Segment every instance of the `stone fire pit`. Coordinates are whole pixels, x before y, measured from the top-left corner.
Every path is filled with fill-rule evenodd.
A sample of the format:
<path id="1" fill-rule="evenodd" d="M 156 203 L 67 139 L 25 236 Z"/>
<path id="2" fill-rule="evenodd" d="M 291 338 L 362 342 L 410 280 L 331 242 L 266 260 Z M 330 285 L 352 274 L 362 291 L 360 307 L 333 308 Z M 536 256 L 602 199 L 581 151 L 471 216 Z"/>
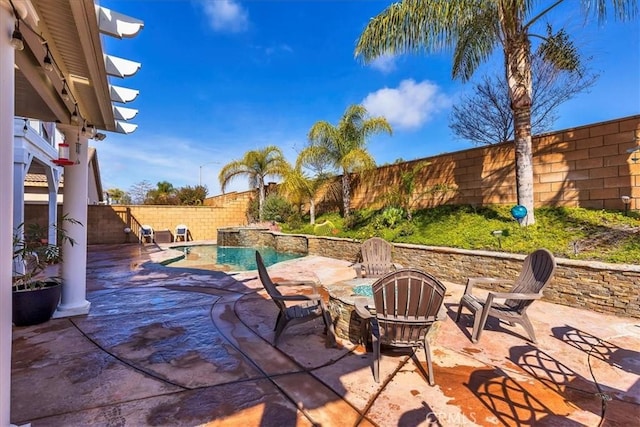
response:
<path id="1" fill-rule="evenodd" d="M 337 336 L 355 343 L 359 342 L 360 331 L 360 327 L 362 320 L 355 312 L 355 298 L 366 297 L 370 298 L 370 304 L 373 304 L 371 289 L 371 285 L 376 281 L 376 278 L 355 278 L 349 280 L 322 286 L 329 296 L 328 304 L 328 308 L 335 326 L 335 331 Z"/>

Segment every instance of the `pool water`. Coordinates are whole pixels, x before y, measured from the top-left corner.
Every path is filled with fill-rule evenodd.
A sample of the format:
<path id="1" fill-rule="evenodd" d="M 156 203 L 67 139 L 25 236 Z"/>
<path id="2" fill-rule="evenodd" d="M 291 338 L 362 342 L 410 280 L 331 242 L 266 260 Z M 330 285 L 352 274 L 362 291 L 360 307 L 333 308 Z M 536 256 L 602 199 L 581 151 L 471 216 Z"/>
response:
<path id="1" fill-rule="evenodd" d="M 168 266 L 185 268 L 185 267 L 227 271 L 240 271 L 253 270 L 258 269 L 255 260 L 255 254 L 256 248 L 244 247 L 237 247 L 210 245 L 195 245 L 193 246 L 187 246 L 173 247 L 172 249 L 183 251 L 185 255 L 183 259 L 167 264 Z M 272 248 L 264 247 L 259 250 L 267 267 L 276 263 L 301 257 L 305 255 L 290 253 L 278 252 Z"/>
<path id="2" fill-rule="evenodd" d="M 371 284 L 360 284 L 362 285 L 357 285 L 353 287 L 353 294 L 356 295 L 360 296 L 373 297 L 373 292 Z"/>

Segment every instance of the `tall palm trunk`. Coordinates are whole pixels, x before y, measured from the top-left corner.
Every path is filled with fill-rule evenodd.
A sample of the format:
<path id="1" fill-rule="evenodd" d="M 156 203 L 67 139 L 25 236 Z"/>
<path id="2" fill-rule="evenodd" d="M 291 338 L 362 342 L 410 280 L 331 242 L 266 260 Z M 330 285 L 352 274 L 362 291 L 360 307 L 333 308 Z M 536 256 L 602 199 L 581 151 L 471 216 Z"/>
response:
<path id="1" fill-rule="evenodd" d="M 262 222 L 263 220 L 263 212 L 265 197 L 265 188 L 264 181 L 260 179 L 258 183 L 259 187 L 259 221 Z"/>
<path id="2" fill-rule="evenodd" d="M 520 30 L 512 33 L 507 32 L 507 39 L 504 44 L 506 65 L 506 71 L 512 110 L 514 118 L 514 133 L 516 172 L 516 187 L 518 203 L 527 209 L 527 215 L 521 222 L 522 227 L 535 223 L 534 208 L 532 151 L 531 128 L 531 111 L 532 87 L 530 43 L 525 32 Z"/>
<path id="3" fill-rule="evenodd" d="M 516 164 L 516 174 L 517 196 L 518 203 L 527 209 L 527 215 L 523 220 L 521 225 L 526 226 L 535 223 L 533 197 L 533 181 L 534 181 L 532 160 L 531 120 L 531 107 L 514 109 L 515 144 Z"/>
<path id="4" fill-rule="evenodd" d="M 346 219 L 346 217 L 350 216 L 350 182 L 349 173 L 343 170 L 342 181 L 341 179 L 342 185 L 343 207 L 343 215 Z"/>
<path id="5" fill-rule="evenodd" d="M 312 196 L 309 200 L 310 206 L 310 210 L 309 208 L 310 214 L 310 224 L 313 225 L 315 224 L 315 202 Z"/>

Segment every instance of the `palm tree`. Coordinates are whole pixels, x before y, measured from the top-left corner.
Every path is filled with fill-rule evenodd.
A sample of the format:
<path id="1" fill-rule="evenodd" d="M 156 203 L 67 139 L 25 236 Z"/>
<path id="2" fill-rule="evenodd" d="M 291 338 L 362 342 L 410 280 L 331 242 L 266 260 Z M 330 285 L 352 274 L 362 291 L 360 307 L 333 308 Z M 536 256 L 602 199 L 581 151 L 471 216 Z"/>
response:
<path id="1" fill-rule="evenodd" d="M 172 204 L 177 204 L 176 194 L 177 190 L 172 184 L 167 181 L 162 181 L 157 183 L 157 188 L 149 191 L 147 195 L 147 204 L 161 205 Z"/>
<path id="2" fill-rule="evenodd" d="M 330 177 L 328 173 L 322 173 L 318 174 L 314 177 L 310 177 L 304 172 L 301 161 L 298 161 L 295 167 L 290 169 L 285 175 L 282 183 L 280 187 L 284 194 L 290 198 L 295 205 L 299 206 L 305 202 L 309 202 L 310 225 L 315 224 L 315 197 L 318 192 L 327 182 Z"/>
<path id="3" fill-rule="evenodd" d="M 332 166 L 341 171 L 343 210 L 344 217 L 348 217 L 350 213 L 350 174 L 356 172 L 367 170 L 375 167 L 375 161 L 366 148 L 367 137 L 376 133 L 385 132 L 392 134 L 392 128 L 384 117 L 369 118 L 366 108 L 360 105 L 352 105 L 348 107 L 336 127 L 325 121 L 316 122 L 310 130 L 308 136 L 310 145 L 303 149 L 299 156 L 302 162 L 309 162 L 320 157 L 326 157 Z"/>
<path id="4" fill-rule="evenodd" d="M 544 58 L 554 64 L 558 69 L 572 71 L 580 68 L 580 59 L 577 51 L 563 29 L 554 33 L 548 24 L 544 35 L 534 34 L 532 27 L 544 16 L 561 4 L 564 0 L 549 1 L 538 10 L 534 6 L 544 2 L 531 0 L 404 0 L 390 6 L 369 22 L 357 42 L 354 54 L 368 62 L 382 55 L 423 51 L 430 53 L 453 48 L 453 77 L 467 81 L 482 62 L 486 61 L 498 45 L 502 48 L 514 122 L 514 136 L 516 159 L 516 183 L 518 203 L 526 207 L 529 212 L 523 226 L 535 223 L 534 213 L 533 176 L 531 134 L 531 110 L 532 88 L 531 65 L 531 38 L 536 37 L 542 40 L 540 48 Z M 593 13 L 603 22 L 607 14 L 607 3 L 611 3 L 616 18 L 623 20 L 636 17 L 637 11 L 637 0 L 580 0 L 585 15 Z"/>
<path id="5" fill-rule="evenodd" d="M 268 146 L 262 149 L 248 151 L 241 159 L 232 161 L 224 166 L 219 173 L 219 180 L 223 194 L 226 187 L 234 178 L 241 176 L 247 176 L 249 179 L 250 187 L 259 189 L 259 220 L 263 221 L 263 208 L 265 197 L 265 179 L 267 176 L 282 177 L 290 167 L 283 155 L 282 151 L 276 146 Z"/>

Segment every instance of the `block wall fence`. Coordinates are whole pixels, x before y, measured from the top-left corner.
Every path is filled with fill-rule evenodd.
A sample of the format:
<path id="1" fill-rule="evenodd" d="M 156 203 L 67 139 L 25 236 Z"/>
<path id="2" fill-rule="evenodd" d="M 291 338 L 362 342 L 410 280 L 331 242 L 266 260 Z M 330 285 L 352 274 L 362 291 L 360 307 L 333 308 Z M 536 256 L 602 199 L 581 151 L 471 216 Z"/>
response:
<path id="1" fill-rule="evenodd" d="M 216 240 L 218 228 L 246 224 L 246 210 L 252 192 L 228 193 L 224 206 L 215 205 L 193 206 L 133 205 L 88 205 L 88 215 L 87 234 L 88 244 L 112 244 L 134 242 L 140 241 L 140 225 L 151 225 L 156 232 L 168 230 L 174 238 L 176 225 L 185 224 L 189 229 L 189 240 Z M 47 218 L 48 210 L 47 205 L 26 205 L 25 210 L 25 223 L 38 223 L 44 226 L 48 224 Z M 58 208 L 58 217 L 62 216 L 62 207 Z M 129 236 L 124 232 L 125 228 L 131 229 Z"/>
<path id="2" fill-rule="evenodd" d="M 565 206 L 601 209 L 625 209 L 620 196 L 631 196 L 630 209 L 640 209 L 640 152 L 630 153 L 626 151 L 640 145 L 640 115 L 558 131 L 533 138 L 532 143 L 533 157 L 535 206 Z M 402 173 L 409 171 L 419 162 L 425 161 L 430 162 L 417 183 L 415 193 L 419 194 L 438 184 L 445 184 L 456 189 L 419 201 L 415 207 L 430 207 L 441 204 L 466 204 L 475 205 L 498 204 L 515 204 L 517 200 L 515 182 L 515 153 L 513 141 L 379 167 L 364 180 L 354 175 L 352 193 L 352 208 L 357 209 L 378 204 L 383 200 L 384 193 L 399 184 Z"/>
<path id="3" fill-rule="evenodd" d="M 544 291 L 544 300 L 573 307 L 579 307 L 593 311 L 622 316 L 640 318 L 640 265 L 622 265 L 588 261 L 580 261 L 556 258 L 557 266 L 553 280 Z M 403 244 L 393 244 L 393 262 L 403 266 L 423 269 L 441 280 L 461 284 L 465 284 L 468 277 L 492 277 L 513 279 L 519 274 L 525 256 L 516 254 Z M 348 239 L 305 235 L 289 235 L 258 228 L 231 228 L 219 230 L 218 240 L 232 246 L 272 247 L 280 251 L 288 251 L 305 254 L 322 256 L 354 262 L 358 261 L 361 242 Z M 496 289 L 503 292 L 509 290 L 505 287 Z"/>
<path id="4" fill-rule="evenodd" d="M 542 135 L 532 139 L 535 206 L 576 206 L 600 209 L 625 209 L 620 196 L 631 196 L 630 209 L 640 209 L 640 151 L 631 154 L 627 151 L 640 145 L 640 114 L 634 116 L 573 128 Z M 354 174 L 352 193 L 352 207 L 357 209 L 379 204 L 388 190 L 398 185 L 402 173 L 411 170 L 417 162 L 425 161 L 429 163 L 417 183 L 416 193 L 439 184 L 446 184 L 456 189 L 421 201 L 414 207 L 428 207 L 440 204 L 516 204 L 514 147 L 512 142 L 486 146 L 380 167 L 368 173 L 366 180 Z M 169 230 L 174 234 L 176 225 L 187 224 L 193 240 L 216 240 L 216 228 L 247 224 L 246 211 L 253 191 L 230 193 L 207 198 L 201 206 L 171 206 L 133 205 L 89 206 L 88 240 L 90 244 L 123 242 L 126 238 L 124 227 L 132 228 L 130 239 L 138 239 L 140 224 L 149 224 L 156 230 Z M 47 211 L 44 205 L 27 205 L 25 209 L 25 222 L 47 223 Z M 322 206 L 322 194 L 317 201 Z"/>
<path id="5" fill-rule="evenodd" d="M 600 209 L 624 209 L 620 196 L 631 196 L 631 209 L 640 209 L 640 152 L 628 152 L 640 145 L 640 115 L 560 131 L 533 138 L 535 206 L 577 206 Z M 420 180 L 423 189 L 442 183 L 455 186 L 456 190 L 422 202 L 422 206 L 426 207 L 441 203 L 456 204 L 515 204 L 514 148 L 512 143 L 502 143 L 381 167 L 372 172 L 371 179 L 354 179 L 352 207 L 359 208 L 377 203 L 387 189 L 397 184 L 402 172 L 409 170 L 419 161 L 428 161 L 429 165 Z M 190 240 L 219 240 L 219 229 L 247 225 L 246 209 L 254 192 L 248 191 L 207 198 L 202 206 L 94 205 L 88 206 L 88 244 L 113 244 L 139 241 L 140 225 L 149 223 L 156 231 L 169 230 L 172 235 L 178 223 L 189 226 Z M 554 281 L 545 293 L 545 298 L 550 301 L 620 315 L 640 317 L 640 266 L 611 264 L 560 259 Z M 447 281 L 462 283 L 470 276 L 494 276 L 511 277 L 519 271 L 524 256 L 510 254 L 394 244 L 394 261 L 404 265 L 422 268 Z M 225 233 L 226 244 L 247 239 L 248 244 L 272 246 L 282 250 L 313 254 L 348 260 L 356 260 L 360 243 L 351 240 L 308 236 L 285 236 L 266 231 L 243 238 L 239 233 Z M 48 224 L 46 205 L 26 205 L 24 222 Z M 124 228 L 131 228 L 128 237 Z"/>

